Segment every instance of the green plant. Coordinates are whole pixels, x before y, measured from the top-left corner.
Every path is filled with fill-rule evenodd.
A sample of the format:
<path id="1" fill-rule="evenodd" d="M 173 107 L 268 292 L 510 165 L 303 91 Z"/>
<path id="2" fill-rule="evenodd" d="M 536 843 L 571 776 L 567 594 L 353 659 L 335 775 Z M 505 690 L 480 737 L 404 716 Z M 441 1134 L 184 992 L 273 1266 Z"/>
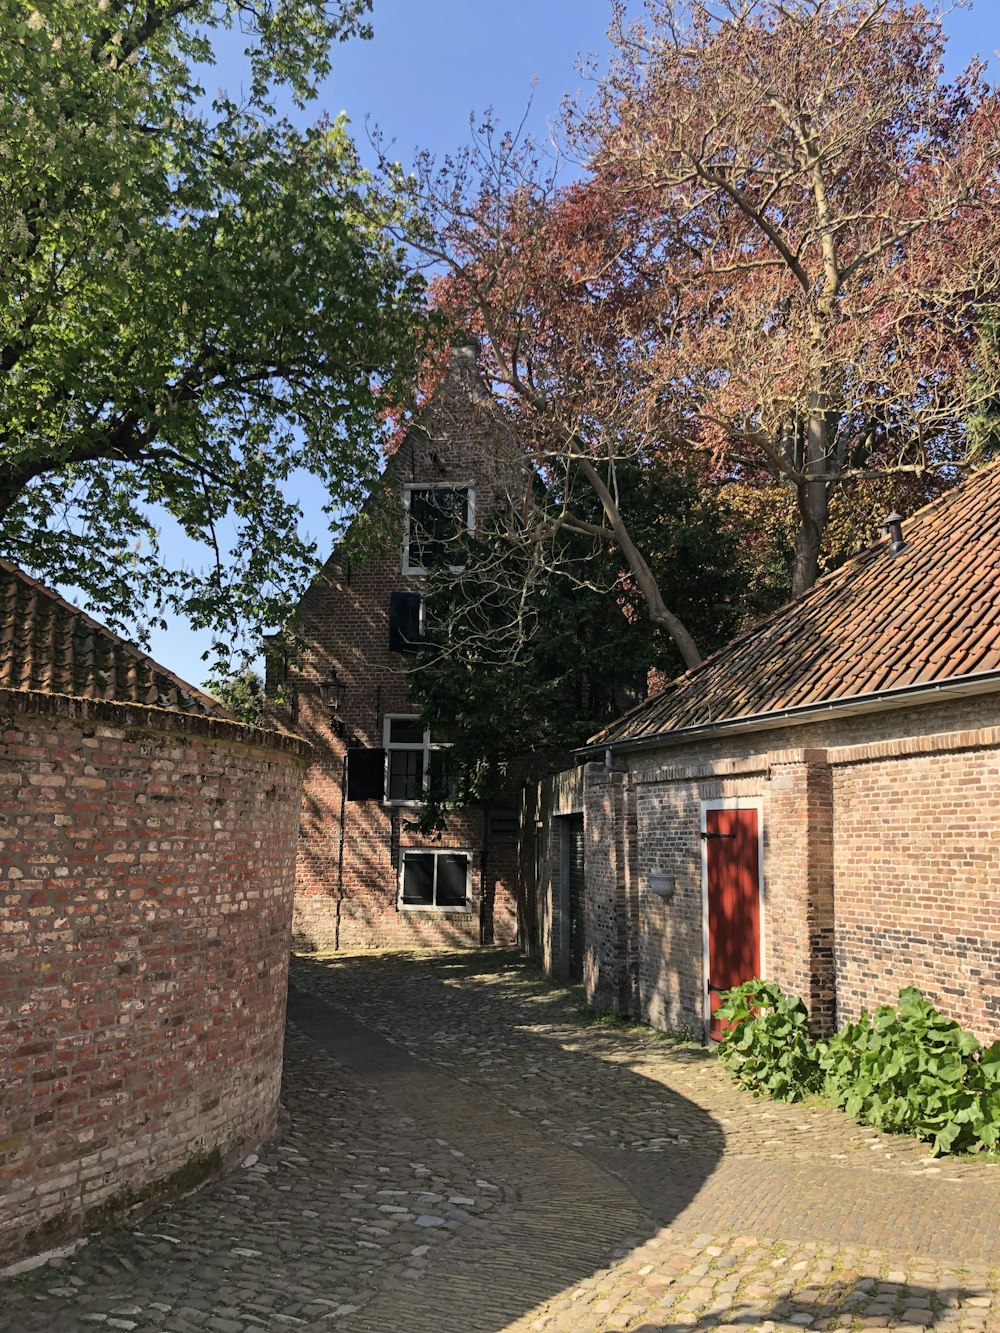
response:
<path id="1" fill-rule="evenodd" d="M 725 992 L 715 1014 L 728 1024 L 718 1048 L 718 1054 L 736 1081 L 757 1095 L 764 1093 L 779 1101 L 796 1101 L 819 1088 L 822 1078 L 816 1059 L 816 1051 L 808 1033 L 806 1009 L 799 998 L 786 996 L 776 984 L 757 978 Z"/>
<path id="2" fill-rule="evenodd" d="M 915 987 L 900 991 L 899 1006 L 879 1006 L 871 1017 L 863 1010 L 857 1022 L 846 1024 L 836 1036 L 817 1045 L 818 1064 L 824 1075 L 824 1091 L 851 1116 L 882 1131 L 910 1133 L 931 1141 L 934 1154 L 994 1149 L 1000 1140 L 1000 1040 L 984 1049 L 972 1034 L 938 1012 Z"/>

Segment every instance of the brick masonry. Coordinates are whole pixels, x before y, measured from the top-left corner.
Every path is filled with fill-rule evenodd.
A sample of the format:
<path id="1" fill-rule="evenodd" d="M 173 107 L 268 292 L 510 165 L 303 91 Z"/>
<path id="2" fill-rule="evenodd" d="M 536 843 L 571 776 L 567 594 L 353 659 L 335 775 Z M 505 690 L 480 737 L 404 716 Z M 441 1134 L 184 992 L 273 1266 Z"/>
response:
<path id="1" fill-rule="evenodd" d="M 584 797 L 587 859 L 587 989 L 593 1003 L 636 1015 L 662 1028 L 704 1032 L 703 894 L 700 838 L 702 802 L 720 800 L 760 804 L 763 848 L 763 971 L 805 1001 L 818 1032 L 856 1016 L 861 1008 L 894 1001 L 901 986 L 918 985 L 938 1007 L 988 1041 L 1000 1036 L 1000 904 L 995 873 L 1000 851 L 1000 698 L 985 695 L 851 716 L 832 712 L 825 721 L 671 745 L 615 758 L 624 772 L 606 773 L 601 765 L 588 765 Z M 545 921 L 557 914 L 561 887 L 546 845 L 553 841 L 553 819 L 539 822 L 540 853 L 522 858 L 526 869 L 538 863 L 537 883 L 528 875 L 525 893 L 532 918 Z M 654 871 L 672 881 L 673 895 L 665 899 L 649 890 Z M 553 953 L 536 940 L 534 953 L 553 971 Z M 559 810 L 551 794 L 536 798 L 538 808 Z"/>
<path id="2" fill-rule="evenodd" d="M 418 712 L 409 699 L 404 669 L 410 659 L 389 650 L 389 609 L 392 590 L 420 591 L 421 577 L 402 574 L 403 488 L 406 483 L 472 484 L 477 520 L 500 504 L 512 504 L 527 478 L 517 444 L 497 418 L 491 398 L 477 376 L 471 349 L 458 349 L 443 383 L 388 464 L 381 484 L 370 499 L 344 547 L 335 552 L 299 606 L 301 647 L 287 663 L 270 662 L 268 688 L 273 699 L 280 686 L 294 703 L 294 713 L 275 711 L 313 744 L 316 757 L 305 783 L 295 904 L 295 941 L 302 948 L 452 947 L 515 942 L 518 930 L 516 845 L 487 841 L 482 810 L 473 807 L 451 814 L 441 835 L 426 839 L 408 828 L 416 809 L 375 800 L 346 802 L 344 789 L 346 741 L 333 734 L 318 688 L 333 666 L 346 686 L 343 715 L 349 738 L 366 747 L 382 747 L 385 717 Z M 400 850 L 424 846 L 470 853 L 472 911 L 405 910 L 398 905 Z"/>
<path id="3" fill-rule="evenodd" d="M 299 740 L 223 721 L 136 706 L 17 691 L 0 692 L 0 1263 L 66 1241 L 143 1199 L 188 1184 L 262 1141 L 272 1132 L 277 1114 L 301 777 L 309 749 Z"/>

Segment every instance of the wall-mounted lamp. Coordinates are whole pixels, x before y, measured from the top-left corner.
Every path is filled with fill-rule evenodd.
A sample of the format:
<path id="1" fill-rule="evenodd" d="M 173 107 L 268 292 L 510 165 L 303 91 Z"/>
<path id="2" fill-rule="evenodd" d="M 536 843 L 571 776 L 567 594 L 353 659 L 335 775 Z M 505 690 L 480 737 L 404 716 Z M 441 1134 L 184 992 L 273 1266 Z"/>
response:
<path id="1" fill-rule="evenodd" d="M 346 692 L 346 684 L 340 680 L 335 665 L 331 665 L 329 673 L 320 683 L 319 688 L 323 704 L 329 715 L 331 728 L 336 736 L 342 739 L 346 736 L 346 726 L 342 714 L 343 703 Z"/>

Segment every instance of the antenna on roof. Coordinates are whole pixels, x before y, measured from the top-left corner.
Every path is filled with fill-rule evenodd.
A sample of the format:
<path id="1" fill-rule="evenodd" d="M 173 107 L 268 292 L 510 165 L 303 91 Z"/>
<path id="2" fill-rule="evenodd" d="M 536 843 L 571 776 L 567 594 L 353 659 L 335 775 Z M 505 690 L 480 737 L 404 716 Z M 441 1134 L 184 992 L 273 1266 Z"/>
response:
<path id="1" fill-rule="evenodd" d="M 895 511 L 886 518 L 881 530 L 883 534 L 888 534 L 891 538 L 890 554 L 896 555 L 904 549 L 906 544 L 903 538 L 902 529 L 903 517 Z"/>

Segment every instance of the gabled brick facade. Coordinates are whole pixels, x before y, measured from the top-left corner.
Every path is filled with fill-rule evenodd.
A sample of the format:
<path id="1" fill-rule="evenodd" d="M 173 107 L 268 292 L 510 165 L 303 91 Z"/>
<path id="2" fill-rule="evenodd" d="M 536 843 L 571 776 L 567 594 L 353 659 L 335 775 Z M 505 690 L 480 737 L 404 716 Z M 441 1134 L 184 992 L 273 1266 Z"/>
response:
<path id="1" fill-rule="evenodd" d="M 475 946 L 481 943 L 512 943 L 518 934 L 514 893 L 517 848 L 512 841 L 491 841 L 486 813 L 477 807 L 454 812 L 441 836 L 427 839 L 405 828 L 416 814 L 412 805 L 389 803 L 382 788 L 360 800 L 349 799 L 348 768 L 357 761 L 348 748 L 377 750 L 384 746 L 387 717 L 414 715 L 404 670 L 414 659 L 390 647 L 390 607 L 393 592 L 420 593 L 422 577 L 403 572 L 407 487 L 469 487 L 478 522 L 495 506 L 512 504 L 527 477 L 519 445 L 498 417 L 492 400 L 477 374 L 473 348 L 455 350 L 443 383 L 419 414 L 357 522 L 365 527 L 365 556 L 351 559 L 335 551 L 299 606 L 302 649 L 286 665 L 271 657 L 268 688 L 272 698 L 280 685 L 295 702 L 294 729 L 312 742 L 316 755 L 306 781 L 300 834 L 295 914 L 295 943 L 300 947 L 324 950 L 384 947 Z M 411 907 L 400 903 L 401 857 L 420 850 L 468 857 L 468 901 L 461 907 Z M 319 689 L 333 667 L 345 688 L 342 715 L 345 737 L 337 736 Z"/>

